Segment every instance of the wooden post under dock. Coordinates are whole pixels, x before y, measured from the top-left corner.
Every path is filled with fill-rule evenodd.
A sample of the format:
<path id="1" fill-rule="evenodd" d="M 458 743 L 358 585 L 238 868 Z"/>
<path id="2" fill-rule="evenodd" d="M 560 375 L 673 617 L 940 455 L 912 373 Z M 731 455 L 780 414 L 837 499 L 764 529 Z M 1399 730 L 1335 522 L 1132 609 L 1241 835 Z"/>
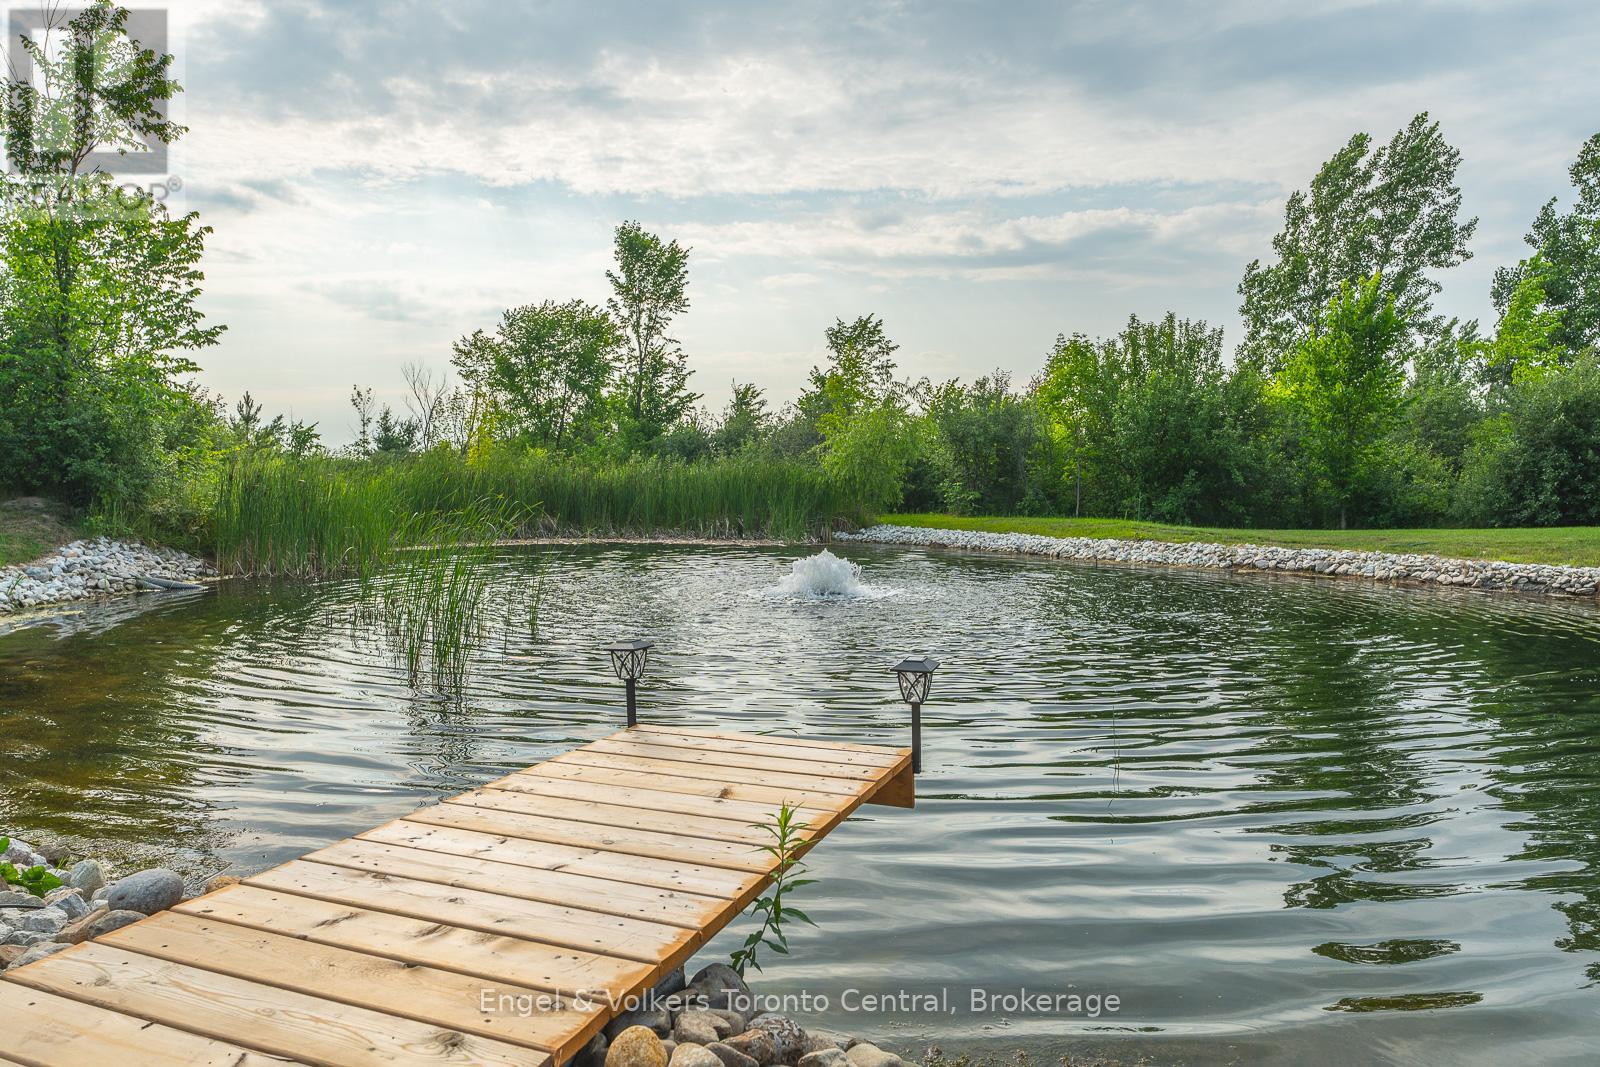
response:
<path id="1" fill-rule="evenodd" d="M 690 957 L 764 890 L 777 861 L 759 848 L 772 837 L 752 824 L 769 822 L 783 802 L 800 809 L 808 849 L 864 802 L 911 808 L 915 793 L 910 749 L 644 726 L 630 728 L 0 976 L 1 1064 L 34 1067 L 315 1064 L 321 1065 L 436 1064 L 557 1066 L 583 1048 L 632 995 L 640 994 Z"/>

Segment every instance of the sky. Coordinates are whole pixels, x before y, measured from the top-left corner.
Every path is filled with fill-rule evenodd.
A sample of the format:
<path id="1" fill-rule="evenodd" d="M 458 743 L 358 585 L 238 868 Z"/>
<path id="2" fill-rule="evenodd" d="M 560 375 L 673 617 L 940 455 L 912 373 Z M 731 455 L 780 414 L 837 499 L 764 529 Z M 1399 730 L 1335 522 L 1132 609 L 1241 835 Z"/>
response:
<path id="1" fill-rule="evenodd" d="M 357 382 L 398 407 L 408 361 L 446 370 L 453 339 L 496 323 L 502 308 L 550 299 L 604 300 L 612 229 L 626 218 L 690 246 L 690 308 L 676 328 L 707 406 L 721 408 L 733 379 L 756 382 L 777 406 L 796 397 L 835 317 L 882 315 L 906 377 L 969 378 L 1000 368 L 1023 384 L 1042 364 L 1057 333 L 1114 334 L 1130 315 L 1180 314 L 1223 326 L 1229 349 L 1239 339 L 1236 284 L 1249 260 L 1268 256 L 1285 198 L 1356 131 L 1381 140 L 1426 109 L 1460 152 L 1465 215 L 1481 217 L 1471 261 L 1442 276 L 1441 311 L 1492 323 L 1489 276 L 1526 253 L 1521 238 L 1540 203 L 1570 193 L 1566 170 L 1582 142 L 1600 129 L 1600 11 L 1591 0 L 1541 3 L 1160 3 L 997 0 L 981 3 L 524 2 L 464 0 L 182 0 L 167 7 L 187 136 L 171 149 L 172 202 L 210 224 L 203 309 L 228 332 L 200 357 L 202 383 L 231 401 L 247 388 L 269 411 L 317 422 L 334 445 L 353 437 L 349 390 Z"/>

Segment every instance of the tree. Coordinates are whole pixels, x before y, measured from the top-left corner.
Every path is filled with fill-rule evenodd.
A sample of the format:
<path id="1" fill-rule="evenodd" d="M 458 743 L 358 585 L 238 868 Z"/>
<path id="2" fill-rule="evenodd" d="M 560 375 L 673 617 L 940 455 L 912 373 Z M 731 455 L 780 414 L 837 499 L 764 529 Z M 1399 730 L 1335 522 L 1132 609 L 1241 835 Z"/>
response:
<path id="1" fill-rule="evenodd" d="M 28 82 L 14 73 L 5 83 L 4 122 L 10 169 L 0 190 L 0 471 L 24 486 L 58 492 L 77 501 L 141 496 L 165 461 L 169 424 L 192 419 L 197 396 L 179 380 L 197 366 L 179 353 L 215 343 L 223 327 L 206 326 L 196 304 L 203 276 L 198 267 L 208 229 L 192 213 L 175 219 L 146 193 L 119 186 L 110 175 L 87 164 L 95 151 L 140 152 L 148 139 L 171 143 L 186 130 L 164 118 L 160 106 L 181 88 L 169 75 L 172 57 L 145 49 L 127 36 L 127 11 L 99 1 L 66 22 L 56 48 L 26 37 L 23 42 L 38 75 Z"/>
<path id="2" fill-rule="evenodd" d="M 899 347 L 888 338 L 881 318 L 866 314 L 847 324 L 841 318 L 825 331 L 825 341 L 829 356 L 828 368 L 811 368 L 808 385 L 798 402 L 801 411 L 814 419 L 825 413 L 848 415 L 864 408 L 881 404 L 898 390 L 893 376 L 896 366 L 891 356 Z"/>
<path id="3" fill-rule="evenodd" d="M 1548 306 L 1545 281 L 1549 274 L 1548 266 L 1537 256 L 1519 266 L 1515 286 L 1506 301 L 1495 336 L 1485 347 L 1486 367 L 1497 381 L 1521 382 L 1544 376 L 1569 359 L 1571 354 L 1559 342 L 1566 309 Z"/>
<path id="4" fill-rule="evenodd" d="M 623 336 L 606 310 L 577 299 L 563 304 L 550 301 L 505 311 L 491 355 L 487 384 L 512 427 L 530 445 L 559 449 L 573 446 L 583 434 L 594 431 L 602 415 L 604 394 L 623 346 Z"/>
<path id="5" fill-rule="evenodd" d="M 438 424 L 448 391 L 448 372 L 437 374 L 417 361 L 402 365 L 402 373 L 409 390 L 405 402 L 412 421 L 418 426 L 417 444 L 424 451 L 431 449 L 440 439 Z"/>
<path id="6" fill-rule="evenodd" d="M 1239 287 L 1245 335 L 1239 349 L 1240 359 L 1275 373 L 1287 353 L 1322 329 L 1324 312 L 1346 284 L 1381 276 L 1382 292 L 1411 331 L 1422 336 L 1438 332 L 1444 324 L 1431 313 L 1431 299 L 1442 287 L 1427 272 L 1452 267 L 1471 257 L 1467 247 L 1478 220 L 1457 221 L 1462 196 L 1454 181 L 1461 154 L 1444 141 L 1438 125 L 1422 112 L 1387 143 L 1373 151 L 1369 134 L 1358 133 L 1322 167 L 1306 192 L 1295 190 L 1286 203 L 1284 228 L 1271 242 L 1277 260 L 1269 266 L 1252 260 Z"/>
<path id="7" fill-rule="evenodd" d="M 940 495 L 946 509 L 957 513 L 1010 514 L 1020 510 L 1029 495 L 1030 464 L 1042 438 L 1039 415 L 1033 400 L 1013 394 L 1008 373 L 997 369 L 992 375 L 978 378 L 968 387 L 954 380 L 935 386 L 925 380 L 916 389 L 934 436 L 935 465 L 940 475 Z"/>
<path id="8" fill-rule="evenodd" d="M 718 453 L 726 455 L 737 452 L 759 439 L 766 433 L 771 421 L 763 391 L 753 384 L 733 381 L 730 400 L 713 435 L 713 447 Z"/>
<path id="9" fill-rule="evenodd" d="M 1340 529 L 1346 528 L 1349 503 L 1379 450 L 1379 444 L 1394 423 L 1403 399 L 1407 324 L 1377 273 L 1358 284 L 1344 283 L 1323 314 L 1318 330 L 1298 345 L 1276 381 L 1279 393 L 1302 420 L 1307 456 L 1318 479 L 1330 489 L 1337 507 Z"/>
<path id="10" fill-rule="evenodd" d="M 1538 213 L 1524 241 L 1536 251 L 1536 256 L 1513 267 L 1496 270 L 1492 291 L 1494 302 L 1503 317 L 1508 314 L 1521 286 L 1531 272 L 1537 273 L 1545 304 L 1561 318 L 1549 335 L 1549 344 L 1572 353 L 1600 346 L 1600 132 L 1586 142 L 1568 172 L 1578 195 L 1570 213 L 1558 213 L 1556 198 L 1551 198 Z"/>
<path id="11" fill-rule="evenodd" d="M 647 232 L 635 221 L 626 221 L 615 230 L 614 251 L 617 269 L 606 272 L 613 291 L 607 306 L 625 335 L 628 352 L 626 371 L 622 374 L 620 397 L 625 412 L 638 434 L 650 439 L 678 420 L 699 397 L 686 387 L 690 373 L 678 341 L 667 334 L 673 317 L 688 309 L 687 268 L 690 249 Z"/>

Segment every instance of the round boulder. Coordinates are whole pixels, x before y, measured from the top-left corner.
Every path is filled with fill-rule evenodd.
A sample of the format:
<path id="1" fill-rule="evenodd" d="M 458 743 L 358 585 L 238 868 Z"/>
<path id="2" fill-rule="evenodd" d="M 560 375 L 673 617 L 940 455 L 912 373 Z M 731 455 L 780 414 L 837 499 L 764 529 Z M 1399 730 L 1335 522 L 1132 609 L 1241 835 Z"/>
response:
<path id="1" fill-rule="evenodd" d="M 110 887 L 106 899 L 111 911 L 134 911 L 146 915 L 152 915 L 176 905 L 183 899 L 183 883 L 181 878 L 170 870 L 155 868 L 123 878 Z"/>
<path id="2" fill-rule="evenodd" d="M 612 1038 L 606 1053 L 605 1067 L 667 1067 L 668 1057 L 660 1039 L 654 1031 L 644 1026 L 631 1026 Z"/>

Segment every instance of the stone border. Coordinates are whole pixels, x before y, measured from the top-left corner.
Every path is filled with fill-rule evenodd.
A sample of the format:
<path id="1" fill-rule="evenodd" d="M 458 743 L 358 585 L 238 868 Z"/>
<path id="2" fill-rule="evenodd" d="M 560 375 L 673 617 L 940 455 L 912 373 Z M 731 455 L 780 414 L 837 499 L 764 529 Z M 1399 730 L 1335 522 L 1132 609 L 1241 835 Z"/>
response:
<path id="1" fill-rule="evenodd" d="M 216 572 L 206 561 L 171 548 L 154 548 L 135 542 L 118 541 L 102 538 L 74 541 L 41 558 L 26 564 L 0 567 L 0 617 L 57 604 L 105 597 L 128 592 L 189 588 L 196 580 L 215 576 Z"/>
<path id="2" fill-rule="evenodd" d="M 1239 572 L 1273 572 L 1364 579 L 1377 583 L 1417 583 L 1542 595 L 1595 599 L 1600 592 L 1600 567 L 1589 568 L 1449 558 L 1429 555 L 1307 548 L 1082 538 L 883 525 L 833 534 L 836 541 L 980 550 L 1084 561 L 1217 569 Z"/>

